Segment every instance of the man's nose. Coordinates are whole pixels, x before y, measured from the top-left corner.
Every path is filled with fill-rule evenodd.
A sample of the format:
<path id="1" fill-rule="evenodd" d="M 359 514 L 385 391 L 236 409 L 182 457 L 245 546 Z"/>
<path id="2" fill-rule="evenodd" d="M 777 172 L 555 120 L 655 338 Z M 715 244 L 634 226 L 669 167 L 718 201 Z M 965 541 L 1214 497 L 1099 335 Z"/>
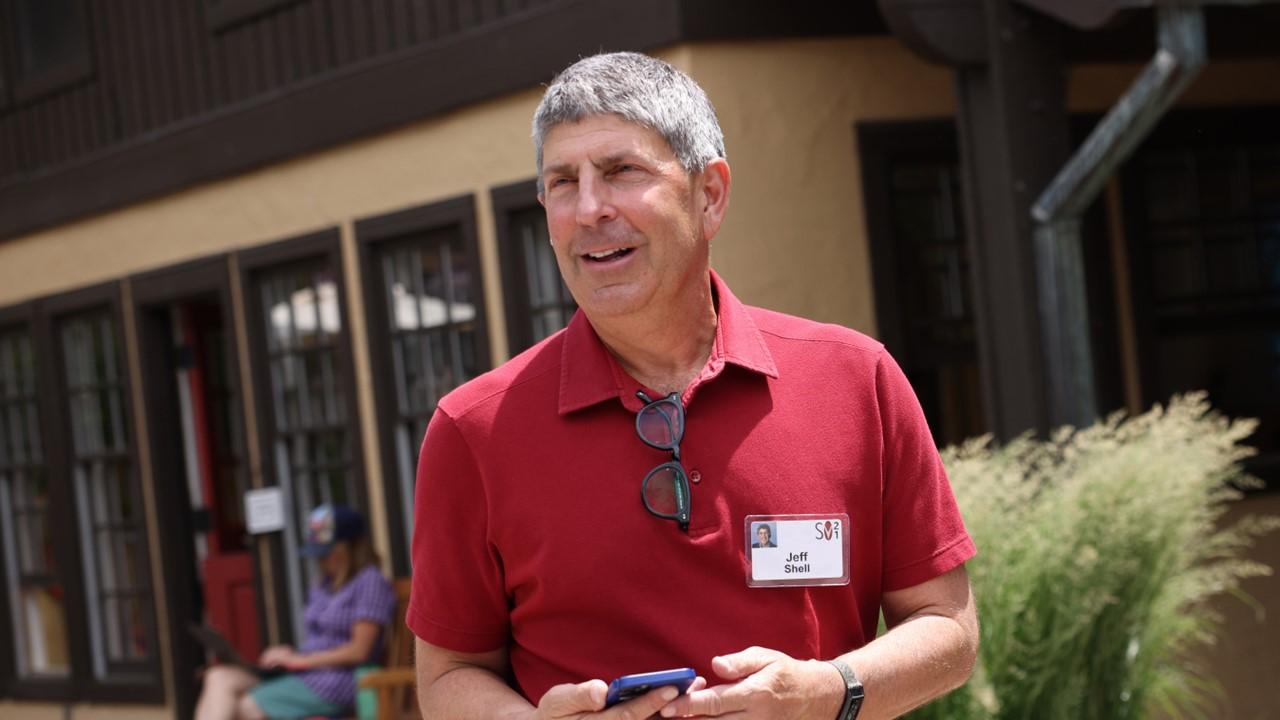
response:
<path id="1" fill-rule="evenodd" d="M 612 201 L 610 189 L 602 177 L 593 173 L 584 173 L 579 177 L 576 220 L 579 225 L 589 227 L 594 227 L 600 223 L 609 220 L 616 214 Z"/>

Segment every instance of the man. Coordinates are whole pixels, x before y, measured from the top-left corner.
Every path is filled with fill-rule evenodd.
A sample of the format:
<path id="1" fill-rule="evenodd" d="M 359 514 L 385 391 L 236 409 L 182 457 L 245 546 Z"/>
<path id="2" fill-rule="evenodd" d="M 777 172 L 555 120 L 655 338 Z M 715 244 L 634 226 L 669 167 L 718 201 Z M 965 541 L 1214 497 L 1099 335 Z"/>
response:
<path id="1" fill-rule="evenodd" d="M 756 529 L 757 541 L 751 546 L 754 548 L 774 548 L 777 546 L 772 542 L 771 535 L 771 530 L 769 525 L 765 524 L 760 524 Z"/>
<path id="2" fill-rule="evenodd" d="M 539 190 L 559 268 L 580 309 L 565 330 L 442 399 L 426 433 L 418 472 L 413 594 L 407 620 L 417 636 L 419 698 L 426 717 L 607 718 L 738 715 L 751 718 L 849 718 L 876 718 L 896 716 L 965 682 L 976 656 L 976 615 L 963 565 L 974 553 L 914 394 L 881 345 L 855 332 L 742 305 L 709 266 L 710 248 L 728 209 L 731 177 L 715 112 L 700 87 L 666 63 L 625 52 L 585 58 L 564 71 L 547 90 L 533 120 Z M 701 676 L 684 696 L 667 686 L 605 710 L 606 683 L 615 676 L 691 666 Z M 750 522 L 772 522 L 798 545 L 775 555 L 750 551 Z M 876 640 L 877 618 L 882 608 L 890 630 Z"/>

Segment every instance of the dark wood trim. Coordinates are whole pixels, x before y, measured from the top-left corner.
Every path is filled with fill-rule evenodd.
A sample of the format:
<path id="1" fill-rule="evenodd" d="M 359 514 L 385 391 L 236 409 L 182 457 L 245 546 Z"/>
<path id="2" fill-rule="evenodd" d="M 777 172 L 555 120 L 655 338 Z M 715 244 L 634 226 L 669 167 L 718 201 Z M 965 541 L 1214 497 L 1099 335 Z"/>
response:
<path id="1" fill-rule="evenodd" d="M 529 294 L 525 263 L 520 247 L 512 245 L 512 216 L 517 212 L 538 206 L 536 178 L 493 188 L 490 192 L 496 231 L 496 243 L 501 271 L 509 355 L 513 356 L 534 344 L 527 322 L 529 315 Z"/>
<path id="2" fill-rule="evenodd" d="M 602 50 L 647 50 L 689 41 L 791 35 L 833 35 L 884 30 L 859 3 L 820 3 L 799 14 L 787 3 L 767 3 L 764 8 L 748 11 L 732 0 L 559 0 L 447 38 L 428 40 L 407 51 L 336 69 L 316 78 L 129 139 L 52 171 L 42 172 L 0 188 L 0 238 L 10 238 L 41 228 L 139 201 L 197 183 L 214 180 L 356 138 L 372 135 L 485 99 L 535 87 L 578 58 Z"/>
<path id="3" fill-rule="evenodd" d="M 412 500 L 401 495 L 394 436 L 389 427 L 395 420 L 394 371 L 389 352 L 391 332 L 385 310 L 385 290 L 375 257 L 377 248 L 384 243 L 393 243 L 407 235 L 456 227 L 462 237 L 469 265 L 476 278 L 477 355 L 489 368 L 491 355 L 488 339 L 488 327 L 474 198 L 468 195 L 356 221 L 355 228 L 369 341 L 371 348 L 370 357 L 375 399 L 375 410 L 379 427 L 380 450 L 393 571 L 399 576 L 411 573 L 410 561 L 403 540 L 410 531 L 403 523 L 401 508 Z"/>
<path id="4" fill-rule="evenodd" d="M 84 576 L 88 559 L 81 556 L 77 501 L 69 459 L 72 455 L 70 420 L 63 405 L 66 396 L 65 383 L 61 369 L 63 355 L 58 331 L 60 323 L 68 316 L 105 309 L 112 315 L 118 334 L 117 363 L 122 376 L 123 418 L 129 433 L 128 447 L 135 491 L 139 500 L 143 499 L 131 381 L 129 375 L 120 283 L 109 282 L 45 298 L 40 303 L 41 356 L 49 359 L 46 375 L 50 410 L 45 437 L 49 444 L 49 457 L 61 459 L 51 464 L 50 485 L 57 484 L 65 496 L 59 504 L 66 509 L 63 516 L 64 527 L 75 528 L 68 556 L 74 556 L 73 572 L 68 575 L 68 625 L 75 682 L 71 699 L 113 702 L 163 703 L 165 699 L 159 661 L 160 654 L 154 579 L 150 568 L 150 540 L 146 531 L 146 517 L 142 517 L 141 552 L 147 560 L 140 574 L 149 612 L 144 622 L 153 645 L 150 659 L 138 667 L 150 678 L 141 682 L 119 682 L 95 677 L 91 663 L 92 654 Z"/>
<path id="5" fill-rule="evenodd" d="M 194 299 L 214 299 L 219 305 L 227 331 L 228 371 L 233 386 L 240 388 L 237 344 L 232 319 L 229 271 L 226 256 L 216 256 L 132 276 L 133 315 L 137 329 L 142 377 L 155 379 L 143 388 L 163 566 L 167 569 L 160 581 L 166 601 L 176 717 L 192 717 L 197 699 L 195 679 L 197 669 L 204 664 L 203 654 L 188 640 L 187 625 L 203 619 L 191 592 L 198 582 L 190 500 L 185 483 L 164 479 L 184 477 L 184 460 L 180 448 L 172 441 L 174 424 L 179 414 L 173 383 L 163 380 L 174 377 L 173 353 L 167 343 L 173 338 L 167 310 L 172 303 Z M 255 590 L 261 599 L 262 577 L 255 576 Z"/>
<path id="6" fill-rule="evenodd" d="M 343 364 L 341 381 L 345 384 L 348 419 L 352 429 L 350 437 L 352 468 L 361 505 L 365 508 L 369 507 L 367 485 L 364 479 L 364 463 L 360 414 L 350 332 L 350 318 L 339 228 L 334 227 L 313 232 L 243 251 L 238 254 L 253 377 L 247 380 L 253 384 L 261 462 L 261 473 L 265 486 L 279 486 L 272 450 L 273 409 L 261 298 L 256 289 L 256 279 L 264 273 L 296 261 L 321 260 L 333 269 L 337 291 L 341 326 L 337 339 L 338 360 Z M 272 564 L 278 570 L 273 574 L 272 586 L 275 597 L 275 617 L 280 634 L 279 642 L 294 642 L 292 617 L 290 613 L 287 575 L 283 569 L 286 562 L 298 562 L 297 558 L 286 558 L 281 533 L 272 533 L 265 537 L 258 535 L 258 542 L 267 542 Z M 264 646 L 273 638 L 266 637 L 268 623 L 264 608 L 262 627 Z M 255 546 L 255 572 L 261 575 L 261 571 Z"/>

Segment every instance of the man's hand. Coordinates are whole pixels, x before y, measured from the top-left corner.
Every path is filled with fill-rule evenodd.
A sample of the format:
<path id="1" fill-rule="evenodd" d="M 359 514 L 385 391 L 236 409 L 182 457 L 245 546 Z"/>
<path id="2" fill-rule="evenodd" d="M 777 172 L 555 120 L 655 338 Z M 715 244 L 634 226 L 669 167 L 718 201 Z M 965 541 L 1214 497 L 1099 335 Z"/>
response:
<path id="1" fill-rule="evenodd" d="M 655 716 L 658 711 L 678 696 L 677 689 L 669 686 L 655 689 L 641 696 L 605 709 L 605 703 L 608 685 L 600 679 L 577 684 L 565 684 L 554 686 L 544 694 L 532 716 L 533 720 L 559 720 L 563 719 L 584 720 L 588 718 L 602 720 L 642 720 Z M 699 690 L 707 685 L 703 678 L 697 678 L 689 691 Z"/>
<path id="2" fill-rule="evenodd" d="M 843 678 L 835 667 L 817 660 L 801 661 L 773 649 L 752 647 L 740 652 L 713 658 L 712 669 L 722 678 L 736 682 L 689 692 L 661 709 L 661 717 L 711 716 L 745 713 L 744 718 L 770 718 L 830 720 L 836 716 L 843 701 L 845 688 Z"/>

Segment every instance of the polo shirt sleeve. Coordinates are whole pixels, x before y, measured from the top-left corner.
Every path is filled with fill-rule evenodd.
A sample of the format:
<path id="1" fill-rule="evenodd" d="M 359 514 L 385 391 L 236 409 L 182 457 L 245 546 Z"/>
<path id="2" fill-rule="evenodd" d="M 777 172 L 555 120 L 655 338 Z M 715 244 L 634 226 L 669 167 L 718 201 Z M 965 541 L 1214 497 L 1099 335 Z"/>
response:
<path id="1" fill-rule="evenodd" d="M 482 652 L 504 647 L 508 643 L 509 627 L 508 607 L 500 558 L 489 540 L 487 504 L 481 474 L 472 451 L 454 419 L 439 407 L 428 425 L 417 468 L 412 555 L 412 588 L 406 623 L 417 636 L 428 643 L 458 652 Z"/>
<path id="2" fill-rule="evenodd" d="M 920 405 L 903 372 L 889 354 L 882 350 L 877 366 L 877 393 L 883 440 L 884 559 L 882 585 L 885 591 L 905 589 L 921 584 L 959 566 L 975 555 L 976 549 L 964 526 L 956 501 Z"/>

